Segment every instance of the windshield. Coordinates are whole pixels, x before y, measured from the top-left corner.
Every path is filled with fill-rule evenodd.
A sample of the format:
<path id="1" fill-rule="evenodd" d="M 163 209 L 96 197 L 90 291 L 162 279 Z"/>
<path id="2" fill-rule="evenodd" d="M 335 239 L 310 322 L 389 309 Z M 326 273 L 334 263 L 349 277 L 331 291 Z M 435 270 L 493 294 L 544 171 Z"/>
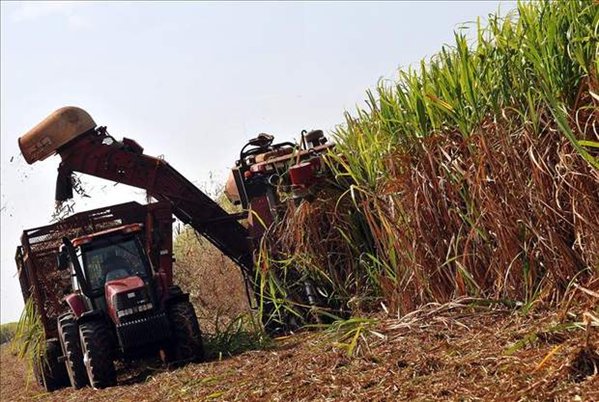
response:
<path id="1" fill-rule="evenodd" d="M 141 247 L 135 237 L 130 237 L 126 238 L 113 238 L 100 240 L 96 240 L 93 244 L 83 246 L 83 262 L 85 274 L 91 290 L 97 290 L 103 288 L 104 284 L 109 281 L 135 275 L 145 278 L 147 274 L 145 259 L 141 251 Z"/>

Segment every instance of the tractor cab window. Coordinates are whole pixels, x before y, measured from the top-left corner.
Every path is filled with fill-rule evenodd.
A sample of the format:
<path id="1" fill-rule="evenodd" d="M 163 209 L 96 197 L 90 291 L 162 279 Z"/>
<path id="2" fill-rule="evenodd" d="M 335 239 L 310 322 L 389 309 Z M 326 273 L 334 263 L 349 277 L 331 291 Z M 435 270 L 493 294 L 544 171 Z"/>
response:
<path id="1" fill-rule="evenodd" d="M 147 278 L 150 273 L 149 266 L 141 245 L 136 237 L 131 236 L 124 238 L 119 236 L 118 238 L 112 238 L 97 240 L 91 244 L 83 245 L 82 250 L 85 275 L 92 291 L 102 289 L 106 282 L 131 276 L 139 276 L 143 279 Z"/>

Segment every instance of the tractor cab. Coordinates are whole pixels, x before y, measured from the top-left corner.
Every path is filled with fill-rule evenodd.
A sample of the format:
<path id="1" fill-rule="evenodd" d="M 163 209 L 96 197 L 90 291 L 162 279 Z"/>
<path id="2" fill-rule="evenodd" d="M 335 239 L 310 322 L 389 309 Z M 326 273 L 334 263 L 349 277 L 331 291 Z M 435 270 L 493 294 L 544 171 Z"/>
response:
<path id="1" fill-rule="evenodd" d="M 107 313 L 113 322 L 118 323 L 133 318 L 137 318 L 153 308 L 157 304 L 152 289 L 153 270 L 149 259 L 144 249 L 142 240 L 143 224 L 131 224 L 76 238 L 70 242 L 65 239 L 62 254 L 71 252 L 77 257 L 69 261 L 77 260 L 72 265 L 72 288 L 86 296 L 84 300 L 86 310 L 101 310 Z"/>

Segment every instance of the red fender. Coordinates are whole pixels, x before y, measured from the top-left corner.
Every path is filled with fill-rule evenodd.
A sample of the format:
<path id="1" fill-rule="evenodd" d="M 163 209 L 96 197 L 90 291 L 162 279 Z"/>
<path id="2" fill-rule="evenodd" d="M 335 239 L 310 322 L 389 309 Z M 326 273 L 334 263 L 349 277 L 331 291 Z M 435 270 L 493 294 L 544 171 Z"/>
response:
<path id="1" fill-rule="evenodd" d="M 86 310 L 85 304 L 82 297 L 80 293 L 73 293 L 66 296 L 64 300 L 70 308 L 73 313 L 76 317 L 80 317 Z"/>

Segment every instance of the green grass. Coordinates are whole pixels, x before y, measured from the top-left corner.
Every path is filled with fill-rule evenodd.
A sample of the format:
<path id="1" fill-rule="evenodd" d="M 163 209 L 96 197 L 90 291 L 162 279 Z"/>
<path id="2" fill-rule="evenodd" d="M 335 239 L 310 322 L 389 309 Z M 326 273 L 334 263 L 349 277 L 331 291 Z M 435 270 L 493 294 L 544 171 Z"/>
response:
<path id="1" fill-rule="evenodd" d="M 268 336 L 264 333 L 260 324 L 252 314 L 249 313 L 240 315 L 222 327 L 217 317 L 214 332 L 214 333 L 203 335 L 206 358 L 210 360 L 227 358 L 244 352 L 250 350 L 258 350 L 265 349 L 272 346 L 272 342 Z"/>
<path id="2" fill-rule="evenodd" d="M 18 323 L 17 323 L 13 340 L 12 345 L 15 349 L 19 358 L 23 359 L 27 364 L 29 372 L 32 372 L 35 364 L 41 356 L 45 356 L 46 341 L 45 332 L 41 320 L 32 298 L 30 298 L 26 303 Z"/>
<path id="3" fill-rule="evenodd" d="M 357 119 L 348 114 L 346 124 L 336 132 L 344 159 L 344 166 L 356 185 L 376 190 L 381 178 L 392 177 L 393 172 L 385 169 L 385 158 L 395 149 L 409 149 L 424 138 L 457 130 L 462 137 L 474 135 L 484 120 L 490 117 L 500 117 L 509 110 L 516 113 L 511 119 L 516 123 L 529 125 L 533 132 L 540 134 L 540 113 L 545 110 L 553 117 L 561 132 L 591 165 L 599 167 L 598 161 L 578 142 L 585 139 L 574 136 L 565 116 L 576 102 L 581 83 L 586 79 L 596 79 L 598 67 L 597 55 L 598 17 L 597 4 L 590 1 L 580 1 L 520 3 L 517 9 L 504 18 L 494 15 L 489 16 L 486 26 L 480 21 L 468 29 L 476 29 L 477 42 L 469 46 L 465 33 L 456 32 L 454 46 L 444 46 L 438 54 L 420 64 L 420 69 L 410 69 L 399 72 L 399 80 L 394 83 L 381 82 L 375 91 L 368 91 L 369 109 L 357 110 Z"/>
<path id="4" fill-rule="evenodd" d="M 10 342 L 13 338 L 15 334 L 17 326 L 17 322 L 14 322 L 10 323 L 0 324 L 0 344 L 2 344 Z"/>

